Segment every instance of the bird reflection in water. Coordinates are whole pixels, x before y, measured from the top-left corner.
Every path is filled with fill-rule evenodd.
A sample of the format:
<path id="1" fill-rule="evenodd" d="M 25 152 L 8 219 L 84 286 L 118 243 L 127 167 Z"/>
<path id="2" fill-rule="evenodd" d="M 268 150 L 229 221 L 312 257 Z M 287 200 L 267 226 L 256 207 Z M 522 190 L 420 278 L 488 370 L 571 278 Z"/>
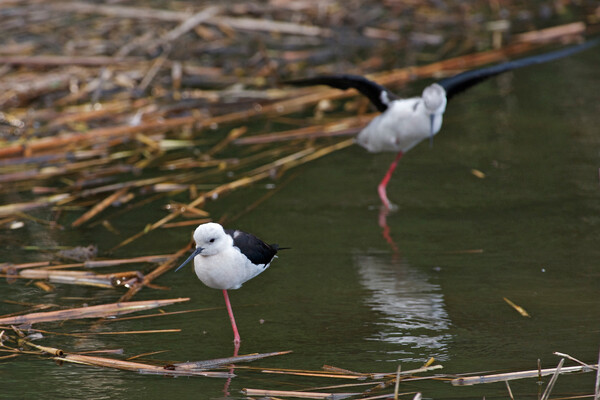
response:
<path id="1" fill-rule="evenodd" d="M 371 293 L 366 301 L 371 309 L 383 316 L 378 324 L 382 327 L 376 335 L 366 339 L 382 341 L 404 346 L 409 346 L 410 350 L 400 350 L 403 360 L 409 359 L 422 360 L 423 356 L 432 356 L 443 359 L 450 337 L 448 332 L 450 321 L 446 311 L 442 292 L 440 286 L 430 282 L 430 275 L 410 265 L 402 259 L 388 261 L 384 255 L 362 254 L 354 257 L 360 277 L 360 283 Z"/>

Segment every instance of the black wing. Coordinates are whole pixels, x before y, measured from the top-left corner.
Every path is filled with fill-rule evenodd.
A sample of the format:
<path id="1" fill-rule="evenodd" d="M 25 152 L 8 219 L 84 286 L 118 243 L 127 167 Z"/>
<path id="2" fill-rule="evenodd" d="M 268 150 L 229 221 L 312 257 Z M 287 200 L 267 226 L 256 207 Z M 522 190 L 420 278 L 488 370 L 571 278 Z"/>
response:
<path id="1" fill-rule="evenodd" d="M 241 253 L 245 255 L 253 264 L 266 264 L 270 263 L 276 254 L 279 248 L 278 244 L 267 244 L 255 236 L 238 230 L 225 229 L 225 232 L 233 238 L 234 242 L 234 246 L 240 249 Z"/>
<path id="2" fill-rule="evenodd" d="M 448 99 L 486 79 L 508 71 L 524 67 L 535 64 L 540 64 L 562 58 L 588 49 L 600 43 L 600 37 L 585 43 L 546 53 L 536 55 L 484 68 L 464 72 L 449 78 L 444 79 L 438 82 L 446 91 L 446 95 Z"/>
<path id="3" fill-rule="evenodd" d="M 391 101 L 398 98 L 382 86 L 361 76 L 355 75 L 349 75 L 343 74 L 341 75 L 327 75 L 304 79 L 286 81 L 283 83 L 299 86 L 326 85 L 335 88 L 345 90 L 352 88 L 357 90 L 371 101 L 380 112 L 384 112 L 388 107 Z"/>

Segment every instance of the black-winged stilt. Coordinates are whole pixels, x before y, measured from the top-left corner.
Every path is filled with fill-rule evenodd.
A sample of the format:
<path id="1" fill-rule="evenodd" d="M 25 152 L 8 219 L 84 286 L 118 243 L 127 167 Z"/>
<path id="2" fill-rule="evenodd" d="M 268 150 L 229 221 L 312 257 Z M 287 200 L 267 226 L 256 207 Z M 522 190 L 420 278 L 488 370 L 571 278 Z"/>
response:
<path id="1" fill-rule="evenodd" d="M 539 64 L 562 58 L 587 49 L 600 43 L 600 37 L 581 44 L 546 53 L 528 57 L 458 74 L 427 86 L 420 97 L 400 99 L 382 86 L 361 76 L 353 75 L 328 75 L 305 79 L 293 80 L 284 83 L 300 86 L 325 85 L 345 90 L 353 87 L 369 99 L 381 114 L 374 118 L 357 136 L 357 143 L 370 152 L 392 151 L 398 153 L 378 187 L 379 198 L 388 210 L 394 207 L 387 198 L 386 187 L 402 155 L 428 137 L 432 143 L 433 136 L 441 130 L 442 118 L 448 100 L 458 93 L 486 79 L 505 72 L 534 64 Z"/>
<path id="2" fill-rule="evenodd" d="M 193 259 L 195 272 L 198 278 L 208 287 L 222 290 L 233 330 L 234 336 L 234 342 L 238 347 L 241 340 L 235 321 L 227 290 L 240 288 L 242 284 L 258 275 L 268 268 L 280 247 L 276 244 L 267 244 L 255 236 L 238 230 L 225 229 L 218 223 L 205 223 L 197 227 L 193 235 L 196 246 L 195 251 L 175 270 L 177 271 Z"/>

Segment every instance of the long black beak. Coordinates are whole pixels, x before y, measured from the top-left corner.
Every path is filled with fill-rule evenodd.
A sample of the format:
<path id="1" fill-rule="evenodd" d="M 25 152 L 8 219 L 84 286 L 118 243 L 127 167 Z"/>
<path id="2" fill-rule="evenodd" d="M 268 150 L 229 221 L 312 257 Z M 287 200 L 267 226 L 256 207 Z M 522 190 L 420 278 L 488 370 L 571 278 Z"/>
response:
<path id="1" fill-rule="evenodd" d="M 434 124 L 435 114 L 430 114 L 430 137 L 429 135 L 430 143 L 430 147 L 431 149 L 433 145 L 434 129 Z"/>
<path id="2" fill-rule="evenodd" d="M 176 272 L 192 260 L 204 250 L 205 249 L 201 247 L 197 247 L 189 257 L 174 271 Z"/>

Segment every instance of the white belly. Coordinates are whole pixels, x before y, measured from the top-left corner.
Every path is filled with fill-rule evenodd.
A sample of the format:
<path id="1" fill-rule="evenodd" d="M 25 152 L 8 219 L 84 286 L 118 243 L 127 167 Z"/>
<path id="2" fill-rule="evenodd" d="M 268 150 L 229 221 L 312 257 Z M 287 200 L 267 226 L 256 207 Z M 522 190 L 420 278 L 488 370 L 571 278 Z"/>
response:
<path id="1" fill-rule="evenodd" d="M 221 252 L 215 255 L 207 256 L 200 255 L 196 256 L 194 260 L 195 272 L 197 276 L 206 286 L 216 289 L 238 289 L 242 284 L 265 270 L 268 265 L 264 267 L 252 264 L 248 259 L 235 249 Z"/>
<path id="2" fill-rule="evenodd" d="M 427 113 L 419 98 L 414 98 L 395 101 L 391 105 L 385 112 L 375 118 L 361 131 L 357 137 L 358 144 L 371 152 L 393 151 L 396 152 L 401 151 L 406 152 L 423 140 L 429 137 L 431 133 L 431 125 L 430 114 Z M 435 115 L 433 126 L 433 135 L 437 134 L 441 128 L 442 122 L 442 113 Z"/>

